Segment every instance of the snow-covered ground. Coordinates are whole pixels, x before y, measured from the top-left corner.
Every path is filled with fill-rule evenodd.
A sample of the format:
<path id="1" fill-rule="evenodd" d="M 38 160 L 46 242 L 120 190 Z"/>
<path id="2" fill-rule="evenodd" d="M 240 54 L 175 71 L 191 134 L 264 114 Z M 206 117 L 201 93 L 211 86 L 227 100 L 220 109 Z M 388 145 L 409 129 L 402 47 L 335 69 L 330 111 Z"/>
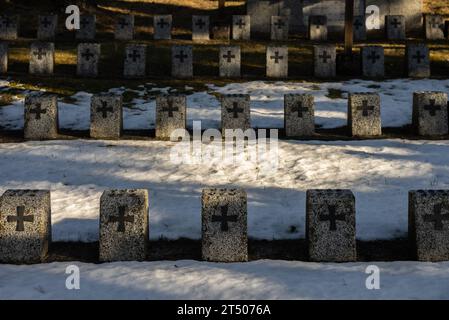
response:
<path id="1" fill-rule="evenodd" d="M 150 191 L 150 238 L 155 239 L 162 237 L 173 239 L 183 237 L 197 239 L 201 238 L 201 189 L 210 187 L 239 186 L 248 191 L 249 236 L 261 239 L 288 239 L 304 237 L 305 221 L 305 193 L 307 189 L 324 188 L 351 189 L 355 193 L 357 213 L 357 236 L 361 239 L 387 239 L 407 235 L 408 191 L 414 189 L 449 189 L 449 141 L 418 141 L 396 140 L 342 141 L 329 142 L 319 141 L 279 141 L 279 165 L 277 170 L 261 170 L 260 166 L 251 162 L 240 163 L 236 166 L 224 164 L 218 159 L 202 164 L 176 164 L 170 160 L 171 147 L 177 143 L 157 141 L 110 141 L 76 140 L 64 141 L 29 142 L 16 144 L 0 144 L 0 192 L 13 188 L 52 189 L 53 241 L 93 241 L 98 239 L 99 197 L 106 188 L 144 188 Z"/>
<path id="2" fill-rule="evenodd" d="M 283 128 L 283 98 L 285 94 L 296 93 L 310 93 L 315 97 L 316 107 L 316 124 L 324 128 L 334 128 L 346 125 L 347 119 L 347 94 L 359 92 L 378 92 L 381 97 L 381 104 L 382 122 L 384 127 L 400 127 L 411 123 L 412 111 L 413 91 L 438 91 L 449 92 L 449 80 L 421 80 L 399 79 L 381 82 L 361 80 L 354 80 L 343 82 L 315 83 L 308 82 L 296 83 L 256 81 L 252 82 L 231 84 L 221 87 L 209 85 L 207 91 L 192 93 L 188 95 L 188 126 L 191 127 L 194 120 L 201 120 L 204 128 L 220 128 L 220 104 L 215 94 L 249 94 L 251 98 L 251 117 L 253 127 L 274 128 Z M 159 88 L 152 84 L 141 85 L 140 90 L 131 90 L 137 97 L 128 105 L 124 109 L 124 129 L 147 129 L 154 128 L 155 122 L 155 94 L 160 93 L 174 92 L 169 88 Z M 76 103 L 59 102 L 60 120 L 60 127 L 65 129 L 84 130 L 89 130 L 90 108 L 90 93 L 80 92 L 72 97 Z M 0 126 L 9 129 L 19 129 L 23 127 L 23 99 L 18 99 L 9 106 L 0 108 Z M 333 90 L 342 90 L 343 98 L 331 98 L 328 93 Z M 114 88 L 111 92 L 123 93 L 127 88 Z M 0 81 L 0 88 L 7 89 L 8 81 Z"/>
<path id="3" fill-rule="evenodd" d="M 412 262 L 325 264 L 266 260 L 246 263 L 228 264 L 218 264 L 192 261 L 160 262 L 126 262 L 97 265 L 78 263 L 55 263 L 30 266 L 22 266 L 0 265 L 0 299 L 205 299 L 224 299 L 228 300 L 253 299 L 449 299 L 449 263 L 422 263 Z M 65 284 L 68 276 L 65 272 L 68 265 L 78 265 L 80 272 L 80 290 L 67 290 Z M 365 272 L 368 265 L 377 265 L 380 270 L 380 290 L 368 290 L 365 285 L 368 276 Z"/>

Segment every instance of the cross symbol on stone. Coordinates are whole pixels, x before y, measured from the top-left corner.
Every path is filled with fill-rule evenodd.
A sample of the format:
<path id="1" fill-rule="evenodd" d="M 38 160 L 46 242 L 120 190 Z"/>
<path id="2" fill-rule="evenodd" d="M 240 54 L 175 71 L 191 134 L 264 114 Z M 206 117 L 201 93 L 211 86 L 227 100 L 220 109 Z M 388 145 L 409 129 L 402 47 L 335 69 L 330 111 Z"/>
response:
<path id="1" fill-rule="evenodd" d="M 225 232 L 229 230 L 228 222 L 237 222 L 237 216 L 235 215 L 228 216 L 228 205 L 223 205 L 225 206 L 221 206 L 220 211 L 221 209 L 221 215 L 214 215 L 212 218 L 212 222 L 220 222 L 221 224 L 221 231 L 223 231 Z"/>
<path id="2" fill-rule="evenodd" d="M 91 57 L 92 59 L 94 56 L 94 55 L 91 51 L 90 53 L 90 49 L 88 47 L 82 54 L 81 56 L 87 61 L 89 61 Z"/>
<path id="3" fill-rule="evenodd" d="M 101 101 L 102 106 L 101 107 L 97 107 L 97 112 L 101 112 L 104 119 L 107 118 L 108 112 L 113 112 L 113 108 L 112 107 L 108 107 L 108 105 L 106 101 Z"/>
<path id="4" fill-rule="evenodd" d="M 434 206 L 434 211 L 433 215 L 425 215 L 423 218 L 424 222 L 433 223 L 434 223 L 434 229 L 438 231 L 442 231 L 444 226 L 442 221 L 449 221 L 449 213 L 443 215 L 442 213 L 443 209 L 443 205 L 441 204 L 437 204 L 435 205 Z M 445 206 L 445 211 L 449 210 Z"/>
<path id="5" fill-rule="evenodd" d="M 132 59 L 134 63 L 135 61 L 136 63 L 137 59 L 138 57 L 140 60 L 141 56 L 142 55 L 138 54 L 138 51 L 137 50 L 133 50 L 133 53 L 132 54 L 128 54 L 128 57 Z"/>
<path id="6" fill-rule="evenodd" d="M 416 60 L 418 61 L 416 62 L 420 64 L 422 61 L 423 60 L 425 59 L 425 55 L 420 52 L 422 51 L 418 50 L 414 56 L 411 57 Z"/>
<path id="7" fill-rule="evenodd" d="M 7 218 L 7 222 L 12 223 L 12 222 L 16 222 L 16 231 L 19 232 L 23 232 L 24 230 L 24 222 L 34 222 L 34 216 L 32 215 L 25 216 L 25 207 L 23 206 L 20 206 L 16 207 L 16 216 L 8 216 Z"/>
<path id="8" fill-rule="evenodd" d="M 360 19 L 356 19 L 354 23 L 354 25 L 357 31 L 358 30 L 363 26 L 363 25 L 362 21 Z"/>
<path id="9" fill-rule="evenodd" d="M 110 217 L 108 222 L 111 223 L 118 223 L 117 233 L 118 232 L 124 233 L 126 230 L 126 222 L 133 223 L 134 223 L 134 218 L 135 217 L 126 215 L 126 211 L 127 207 L 125 206 L 119 206 L 118 211 L 118 216 L 112 216 Z"/>
<path id="10" fill-rule="evenodd" d="M 247 25 L 246 24 L 243 20 L 244 19 L 240 19 L 237 23 L 236 21 L 236 25 L 240 28 L 238 29 L 244 29 L 242 28 Z"/>
<path id="11" fill-rule="evenodd" d="M 369 101 L 365 100 L 362 102 L 362 106 L 360 106 L 356 109 L 359 111 L 363 111 L 362 112 L 363 117 L 368 117 L 370 111 L 373 112 L 374 110 L 374 106 L 368 106 L 368 102 Z"/>
<path id="12" fill-rule="evenodd" d="M 270 59 L 274 59 L 276 64 L 280 63 L 279 62 L 279 60 L 283 60 L 283 56 L 280 56 L 278 51 L 276 51 L 274 56 L 270 56 Z"/>
<path id="13" fill-rule="evenodd" d="M 9 16 L 7 16 L 2 19 L 2 24 L 5 25 L 6 28 L 9 28 L 10 24 L 11 26 L 12 21 Z"/>
<path id="14" fill-rule="evenodd" d="M 35 118 L 36 120 L 40 120 L 41 118 L 41 114 L 46 114 L 46 109 L 42 109 L 41 104 L 42 103 L 36 103 L 36 107 L 35 108 L 30 110 L 30 113 L 33 114 L 33 113 L 35 114 Z"/>
<path id="15" fill-rule="evenodd" d="M 119 24 L 121 29 L 123 29 L 130 24 L 127 22 L 126 21 L 123 17 L 121 20 L 120 18 Z"/>
<path id="16" fill-rule="evenodd" d="M 232 56 L 232 51 L 228 50 L 226 55 L 223 55 L 223 58 L 228 60 L 226 61 L 229 63 L 233 62 L 232 61 L 232 59 L 233 59 L 237 56 L 233 55 Z"/>
<path id="17" fill-rule="evenodd" d="M 227 108 L 228 113 L 233 113 L 233 118 L 236 119 L 238 118 L 238 114 L 243 112 L 244 110 L 243 108 L 239 108 L 237 102 L 233 102 L 233 107 L 231 108 Z"/>
<path id="18" fill-rule="evenodd" d="M 345 221 L 345 217 L 344 214 L 341 214 L 337 215 L 336 212 L 336 207 L 332 205 L 328 205 L 328 210 L 329 214 L 327 215 L 321 215 L 319 216 L 319 220 L 323 222 L 325 221 L 329 221 L 330 222 L 330 226 L 329 230 L 331 231 L 335 231 L 337 230 L 337 226 L 336 222 L 339 221 Z"/>
<path id="19" fill-rule="evenodd" d="M 327 63 L 329 61 L 327 60 L 333 58 L 326 52 L 328 51 L 323 51 L 322 55 L 319 55 L 319 58 L 321 58 L 323 62 L 323 63 Z"/>
<path id="20" fill-rule="evenodd" d="M 394 28 L 398 28 L 402 23 L 396 18 L 395 17 L 391 23 L 392 26 L 394 26 Z"/>
<path id="21" fill-rule="evenodd" d="M 165 26 L 169 26 L 169 23 L 164 20 L 166 19 L 162 18 L 157 22 L 157 24 L 160 28 L 164 28 Z"/>
<path id="22" fill-rule="evenodd" d="M 179 59 L 182 64 L 188 56 L 187 53 L 186 55 L 182 49 L 179 53 L 180 54 L 175 55 L 175 58 Z"/>
<path id="23" fill-rule="evenodd" d="M 89 22 L 87 18 L 84 17 L 82 18 L 80 23 L 83 28 L 85 28 L 88 24 L 89 26 Z"/>
<path id="24" fill-rule="evenodd" d="M 436 100 L 434 99 L 430 99 L 429 101 L 429 105 L 425 105 L 424 108 L 424 110 L 429 111 L 430 116 L 434 117 L 435 115 L 436 117 L 436 111 L 441 111 L 441 106 L 436 105 Z"/>
<path id="25" fill-rule="evenodd" d="M 47 28 L 51 25 L 51 21 L 49 21 L 47 16 L 45 16 L 41 21 L 41 25 L 42 25 L 46 28 Z"/>
<path id="26" fill-rule="evenodd" d="M 200 28 L 198 29 L 203 29 L 203 27 L 207 24 L 201 19 L 200 19 L 194 24 Z"/>
<path id="27" fill-rule="evenodd" d="M 273 24 L 279 29 L 282 29 L 285 25 L 285 24 L 282 20 L 279 20 Z"/>
<path id="28" fill-rule="evenodd" d="M 379 54 L 378 55 L 375 51 L 371 51 L 370 55 L 367 56 L 368 60 L 372 60 L 370 61 L 374 64 L 381 58 Z"/>
<path id="29" fill-rule="evenodd" d="M 46 52 L 44 52 L 43 48 L 39 47 L 38 50 L 33 52 L 33 55 L 37 56 L 38 61 L 39 60 L 42 60 L 43 56 L 47 55 L 46 54 Z"/>
<path id="30" fill-rule="evenodd" d="M 173 102 L 172 100 L 168 100 L 168 107 L 164 108 L 162 108 L 162 112 L 168 112 L 168 116 L 169 118 L 173 118 L 174 114 L 173 113 L 174 111 L 177 112 L 179 111 L 179 108 L 173 106 Z"/>
<path id="31" fill-rule="evenodd" d="M 297 112 L 299 118 L 303 118 L 303 113 L 305 112 L 309 112 L 309 108 L 305 107 L 303 107 L 303 103 L 301 102 L 297 102 L 295 106 L 290 110 L 293 112 Z"/>

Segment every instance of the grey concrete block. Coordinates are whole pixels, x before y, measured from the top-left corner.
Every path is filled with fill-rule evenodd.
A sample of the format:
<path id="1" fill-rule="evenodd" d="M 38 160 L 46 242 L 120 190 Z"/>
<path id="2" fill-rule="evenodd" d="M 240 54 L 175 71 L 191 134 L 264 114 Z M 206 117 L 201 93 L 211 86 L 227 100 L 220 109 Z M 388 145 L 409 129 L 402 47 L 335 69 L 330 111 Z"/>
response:
<path id="1" fill-rule="evenodd" d="M 91 103 L 91 110 L 90 137 L 98 139 L 118 139 L 121 137 L 123 126 L 123 112 L 122 107 L 123 101 L 122 96 L 111 94 L 97 94 L 92 96 Z"/>
<path id="2" fill-rule="evenodd" d="M 172 77 L 179 78 L 188 78 L 193 76 L 193 50 L 192 46 L 172 46 Z"/>
<path id="3" fill-rule="evenodd" d="M 94 15 L 85 15 L 85 14 L 80 16 L 80 29 L 76 30 L 75 37 L 78 40 L 91 40 L 95 39 L 96 33 L 96 16 Z"/>
<path id="4" fill-rule="evenodd" d="M 55 37 L 57 31 L 58 19 L 58 15 L 54 14 L 56 15 L 40 15 L 38 20 L 39 20 L 38 25 L 37 38 L 40 40 L 53 40 Z"/>
<path id="5" fill-rule="evenodd" d="M 172 15 L 156 15 L 158 16 L 154 16 L 153 22 L 154 34 L 154 39 L 157 40 L 170 40 L 172 37 L 171 33 L 172 33 L 173 18 Z"/>
<path id="6" fill-rule="evenodd" d="M 360 15 L 360 16 L 354 16 L 353 33 L 354 41 L 365 41 L 367 40 L 367 36 L 366 19 L 364 15 Z"/>
<path id="7" fill-rule="evenodd" d="M 315 77 L 320 78 L 332 78 L 336 77 L 336 58 L 337 54 L 335 45 L 321 45 L 317 46 L 314 46 L 314 71 Z"/>
<path id="8" fill-rule="evenodd" d="M 280 16 L 272 16 L 271 19 L 271 40 L 276 41 L 284 41 L 288 40 L 289 34 L 289 21 L 288 17 Z"/>
<path id="9" fill-rule="evenodd" d="M 77 75 L 84 77 L 96 77 L 98 74 L 98 68 L 101 51 L 101 45 L 93 43 L 82 43 L 78 45 L 77 64 Z"/>
<path id="10" fill-rule="evenodd" d="M 428 46 L 423 43 L 421 44 L 411 44 L 407 45 L 406 51 L 407 51 L 406 55 L 408 74 L 409 77 L 416 78 L 425 78 L 430 77 L 431 73 L 430 66 L 430 52 Z"/>
<path id="11" fill-rule="evenodd" d="M 232 34 L 232 39 L 235 40 L 250 40 L 251 36 L 251 20 L 249 15 L 234 15 L 233 17 Z"/>
<path id="12" fill-rule="evenodd" d="M 133 39 L 134 37 L 134 27 L 135 19 L 134 15 L 120 15 L 116 21 L 115 27 L 115 31 L 114 35 L 116 40 L 128 41 Z"/>
<path id="13" fill-rule="evenodd" d="M 386 29 L 387 40 L 405 40 L 406 38 L 406 20 L 404 16 L 400 15 L 388 15 L 384 18 L 386 19 L 385 23 Z"/>
<path id="14" fill-rule="evenodd" d="M 192 18 L 192 40 L 195 41 L 205 41 L 210 40 L 210 21 L 209 16 L 203 16 L 193 15 Z"/>
<path id="15" fill-rule="evenodd" d="M 266 68 L 267 77 L 272 78 L 288 78 L 288 46 L 279 46 L 277 47 L 267 47 L 266 54 L 267 67 Z"/>
<path id="16" fill-rule="evenodd" d="M 144 77 L 146 73 L 146 52 L 147 46 L 143 44 L 128 44 L 125 49 L 124 74 L 124 78 L 135 78 Z"/>
<path id="17" fill-rule="evenodd" d="M 240 129 L 244 131 L 251 128 L 250 105 L 250 95 L 232 95 L 221 95 L 221 125 L 222 131 L 229 129 Z"/>
<path id="18" fill-rule="evenodd" d="M 362 62 L 362 73 L 364 77 L 375 78 L 383 78 L 385 75 L 385 63 L 384 48 L 381 46 L 369 46 L 361 48 Z"/>
<path id="19" fill-rule="evenodd" d="M 445 135 L 449 133 L 448 122 L 448 94 L 441 92 L 415 92 L 413 98 L 413 125 L 416 133 L 422 136 L 434 136 Z"/>
<path id="20" fill-rule="evenodd" d="M 351 130 L 352 136 L 362 136 L 369 137 L 382 135 L 380 96 L 376 93 L 356 93 L 349 95 L 348 104 L 348 126 Z"/>
<path id="21" fill-rule="evenodd" d="M 18 39 L 19 27 L 19 16 L 15 15 L 4 15 L 0 16 L 0 40 L 16 40 Z"/>
<path id="22" fill-rule="evenodd" d="M 186 116 L 187 99 L 185 95 L 161 95 L 156 98 L 156 138 L 161 139 L 170 139 L 172 132 L 178 129 L 186 129 L 187 114 Z"/>
<path id="23" fill-rule="evenodd" d="M 45 74 L 49 75 L 53 74 L 54 69 L 55 53 L 55 48 L 54 43 L 38 42 L 32 42 L 30 50 L 30 56 L 29 73 L 32 74 L 42 75 Z"/>
<path id="24" fill-rule="evenodd" d="M 58 104 L 56 95 L 52 95 L 37 93 L 39 94 L 30 94 L 25 97 L 24 108 L 25 109 L 24 116 L 24 138 L 28 140 L 33 140 L 56 139 L 58 136 Z"/>
<path id="25" fill-rule="evenodd" d="M 221 46 L 219 53 L 219 73 L 220 77 L 226 77 L 230 78 L 235 77 L 241 77 L 241 51 L 240 46 Z"/>
<path id="26" fill-rule="evenodd" d="M 289 137 L 314 136 L 315 132 L 314 103 L 314 96 L 307 94 L 288 94 L 284 96 L 284 127 L 286 132 L 286 136 Z"/>

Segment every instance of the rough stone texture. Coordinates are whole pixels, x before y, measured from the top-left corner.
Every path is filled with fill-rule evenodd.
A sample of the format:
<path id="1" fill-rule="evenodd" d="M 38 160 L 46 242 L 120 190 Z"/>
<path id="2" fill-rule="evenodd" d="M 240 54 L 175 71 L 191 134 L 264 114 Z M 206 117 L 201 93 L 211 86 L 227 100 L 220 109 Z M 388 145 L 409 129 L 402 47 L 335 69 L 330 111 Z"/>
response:
<path id="1" fill-rule="evenodd" d="M 279 47 L 267 47 L 266 55 L 267 67 L 266 71 L 267 77 L 274 78 L 288 78 L 288 46 L 281 46 Z"/>
<path id="2" fill-rule="evenodd" d="M 133 39 L 134 37 L 134 25 L 135 19 L 134 15 L 120 15 L 116 21 L 115 30 L 115 39 L 117 40 L 128 41 Z"/>
<path id="3" fill-rule="evenodd" d="M 193 76 L 193 50 L 192 46 L 172 46 L 172 77 L 179 78 L 187 78 Z"/>
<path id="4" fill-rule="evenodd" d="M 156 98 L 156 138 L 161 139 L 170 139 L 171 135 L 174 130 L 181 129 L 186 129 L 186 124 L 187 118 L 186 111 L 187 101 L 186 96 L 182 95 L 161 95 Z"/>
<path id="5" fill-rule="evenodd" d="M 4 42 L 0 42 L 0 74 L 5 73 L 7 73 L 8 69 L 8 51 L 9 53 L 8 43 Z"/>
<path id="6" fill-rule="evenodd" d="M 51 241 L 51 214 L 50 191 L 44 190 L 7 190 L 0 198 L 0 263 L 24 264 L 37 263 L 43 262 L 47 256 L 49 244 Z"/>
<path id="7" fill-rule="evenodd" d="M 95 39 L 96 33 L 96 16 L 94 15 L 80 15 L 80 29 L 76 31 L 76 36 L 75 34 L 76 39 L 81 40 L 91 40 Z"/>
<path id="8" fill-rule="evenodd" d="M 220 77 L 240 77 L 241 73 L 241 51 L 240 46 L 221 46 L 219 53 L 219 71 Z"/>
<path id="9" fill-rule="evenodd" d="M 318 262 L 348 262 L 357 260 L 356 247 L 356 227 L 355 198 L 353 194 L 350 190 L 307 190 L 306 227 L 306 234 L 310 260 Z"/>
<path id="10" fill-rule="evenodd" d="M 313 41 L 326 41 L 328 37 L 327 18 L 326 16 L 310 16 L 309 19 L 309 39 Z"/>
<path id="11" fill-rule="evenodd" d="M 0 17 L 0 39 L 3 40 L 14 40 L 18 39 L 19 21 L 19 16 L 3 15 L 1 16 Z"/>
<path id="12" fill-rule="evenodd" d="M 39 20 L 37 35 L 38 40 L 53 40 L 55 37 L 57 29 L 58 21 L 58 15 L 40 15 L 38 20 Z"/>
<path id="13" fill-rule="evenodd" d="M 358 93 L 354 94 L 350 94 L 348 102 L 348 126 L 351 130 L 352 136 L 378 136 L 382 135 L 381 117 L 380 98 L 379 94 L 373 93 Z"/>
<path id="14" fill-rule="evenodd" d="M 314 96 L 307 94 L 287 94 L 284 98 L 284 127 L 286 132 L 286 136 L 289 137 L 314 136 L 315 132 L 314 105 Z"/>
<path id="15" fill-rule="evenodd" d="M 203 260 L 217 262 L 243 262 L 248 261 L 247 213 L 247 196 L 245 191 L 240 189 L 205 189 L 202 193 L 202 254 Z"/>
<path id="16" fill-rule="evenodd" d="M 363 15 L 361 16 L 355 16 L 354 19 L 353 31 L 354 41 L 366 41 L 367 37 L 367 33 L 365 16 Z"/>
<path id="17" fill-rule="evenodd" d="M 137 189 L 139 190 L 113 190 L 105 191 L 101 197 L 100 202 L 100 243 L 99 252 L 100 261 L 104 262 L 119 261 L 141 261 L 145 260 L 148 246 L 149 236 L 149 203 L 147 190 Z"/>
<path id="18" fill-rule="evenodd" d="M 82 43 L 78 45 L 77 70 L 77 75 L 87 77 L 96 77 L 98 74 L 98 68 L 99 60 L 101 52 L 101 45 L 92 43 Z"/>
<path id="19" fill-rule="evenodd" d="M 239 129 L 246 130 L 251 128 L 250 113 L 250 95 L 230 95 L 223 95 L 221 98 L 221 125 L 222 131 L 229 129 Z"/>
<path id="20" fill-rule="evenodd" d="M 427 261 L 432 262 L 449 261 L 449 191 L 445 190 L 420 190 L 416 191 L 410 191 L 409 196 L 409 237 L 414 246 L 416 257 L 418 261 Z"/>
<path id="21" fill-rule="evenodd" d="M 276 41 L 283 41 L 288 40 L 289 34 L 289 22 L 288 17 L 280 16 L 273 16 L 271 19 L 271 40 Z"/>
<path id="22" fill-rule="evenodd" d="M 172 37 L 171 32 L 172 34 L 172 29 L 173 19 L 172 15 L 156 15 L 158 16 L 154 16 L 153 22 L 154 34 L 154 39 L 157 40 L 170 40 Z"/>
<path id="23" fill-rule="evenodd" d="M 447 93 L 439 92 L 415 92 L 413 99 L 413 125 L 417 134 L 424 136 L 434 136 L 445 135 L 449 133 L 448 128 L 448 97 Z"/>
<path id="24" fill-rule="evenodd" d="M 54 43 L 32 42 L 30 50 L 30 55 L 29 74 L 36 74 L 40 75 L 47 74 L 53 74 L 54 66 L 55 52 L 55 48 Z"/>
<path id="25" fill-rule="evenodd" d="M 320 45 L 318 46 L 314 46 L 314 71 L 315 77 L 320 78 L 332 78 L 336 77 L 336 45 Z"/>
<path id="26" fill-rule="evenodd" d="M 441 40 L 445 38 L 444 31 L 444 20 L 442 16 L 440 15 L 430 15 L 428 14 L 424 16 L 424 32 L 426 36 L 426 39 L 431 40 Z"/>
<path id="27" fill-rule="evenodd" d="M 232 34 L 232 39 L 235 40 L 250 40 L 251 36 L 251 19 L 249 15 L 234 15 L 233 17 Z"/>
<path id="28" fill-rule="evenodd" d="M 131 44 L 126 46 L 125 50 L 124 73 L 124 78 L 135 78 L 144 77 L 146 73 L 146 50 L 147 46 L 143 44 Z"/>
<path id="29" fill-rule="evenodd" d="M 406 56 L 407 62 L 408 76 L 414 78 L 425 78 L 430 77 L 431 73 L 430 66 L 430 54 L 428 46 L 423 43 L 421 44 L 411 44 L 407 45 L 407 52 Z"/>
<path id="30" fill-rule="evenodd" d="M 210 40 L 210 25 L 209 16 L 201 16 L 193 15 L 192 18 L 192 40 L 195 41 L 205 41 Z"/>
<path id="31" fill-rule="evenodd" d="M 24 104 L 24 138 L 28 140 L 33 140 L 56 139 L 58 136 L 58 109 L 57 96 L 38 93 L 36 94 L 31 94 L 26 96 Z"/>
<path id="32" fill-rule="evenodd" d="M 362 73 L 364 77 L 375 78 L 383 78 L 385 75 L 385 65 L 384 48 L 381 46 L 369 46 L 361 48 L 362 62 Z"/>
<path id="33" fill-rule="evenodd" d="M 91 97 L 91 113 L 90 136 L 97 139 L 119 139 L 121 135 L 123 126 L 122 104 L 123 102 L 122 96 L 111 94 L 98 94 Z"/>
<path id="34" fill-rule="evenodd" d="M 406 28 L 405 23 L 406 25 L 406 20 L 404 16 L 394 15 L 390 15 L 392 16 L 387 16 L 385 17 L 386 31 L 387 40 L 405 40 L 406 38 Z"/>

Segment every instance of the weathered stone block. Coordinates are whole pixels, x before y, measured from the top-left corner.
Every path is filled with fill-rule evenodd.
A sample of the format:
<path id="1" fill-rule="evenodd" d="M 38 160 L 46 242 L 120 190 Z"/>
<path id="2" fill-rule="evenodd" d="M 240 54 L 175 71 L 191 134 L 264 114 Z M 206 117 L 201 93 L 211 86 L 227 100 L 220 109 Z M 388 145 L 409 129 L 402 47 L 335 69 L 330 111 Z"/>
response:
<path id="1" fill-rule="evenodd" d="M 53 74 L 54 68 L 55 52 L 55 48 L 54 43 L 35 42 L 31 44 L 30 52 L 30 56 L 29 73 L 32 74 L 36 74 L 40 75 L 47 74 Z"/>
<path id="2" fill-rule="evenodd" d="M 384 48 L 381 46 L 369 46 L 361 48 L 362 60 L 362 73 L 364 77 L 375 78 L 383 78 L 385 75 L 385 63 Z"/>
<path id="3" fill-rule="evenodd" d="M 350 94 L 348 102 L 348 126 L 351 130 L 352 136 L 377 136 L 382 135 L 381 117 L 380 96 L 374 93 L 357 93 L 355 94 Z"/>
<path id="4" fill-rule="evenodd" d="M 362 16 L 355 16 L 354 19 L 353 31 L 354 41 L 366 41 L 367 37 L 366 19 L 364 15 L 360 15 Z"/>
<path id="5" fill-rule="evenodd" d="M 204 260 L 216 262 L 244 262 L 248 260 L 247 216 L 247 200 L 246 191 L 239 189 L 205 189 L 202 194 L 202 256 Z"/>
<path id="6" fill-rule="evenodd" d="M 14 40 L 18 39 L 19 23 L 19 16 L 3 15 L 1 16 L 0 17 L 0 39 L 3 40 Z"/>
<path id="7" fill-rule="evenodd" d="M 337 54 L 335 45 L 320 45 L 318 46 L 314 46 L 314 71 L 315 77 L 320 78 L 332 78 L 336 77 L 336 58 Z"/>
<path id="8" fill-rule="evenodd" d="M 219 56 L 219 71 L 220 77 L 240 77 L 241 73 L 241 51 L 240 46 L 224 46 L 220 47 Z"/>
<path id="9" fill-rule="evenodd" d="M 134 15 L 120 15 L 116 21 L 115 30 L 115 39 L 117 40 L 128 41 L 133 39 L 134 37 L 134 27 L 135 19 Z"/>
<path id="10" fill-rule="evenodd" d="M 289 34 L 289 22 L 288 17 L 278 16 L 273 16 L 271 19 L 271 40 L 276 41 L 284 41 L 288 40 Z"/>
<path id="11" fill-rule="evenodd" d="M 448 94 L 441 92 L 415 92 L 413 99 L 413 125 L 417 134 L 424 136 L 432 136 L 445 135 L 449 133 L 448 122 Z"/>
<path id="12" fill-rule="evenodd" d="M 406 25 L 405 27 L 406 22 L 405 17 L 401 15 L 388 15 L 385 17 L 386 21 L 385 23 L 386 27 L 387 40 L 405 40 L 406 38 Z"/>
<path id="13" fill-rule="evenodd" d="M 172 15 L 156 15 L 158 16 L 154 16 L 153 22 L 154 32 L 154 39 L 157 40 L 170 40 L 172 37 L 171 32 L 172 34 L 172 29 L 173 19 Z"/>
<path id="14" fill-rule="evenodd" d="M 144 77 L 146 73 L 146 50 L 147 46 L 143 44 L 131 44 L 126 46 L 125 50 L 124 73 L 124 78 L 135 78 Z"/>
<path id="15" fill-rule="evenodd" d="M 77 75 L 85 77 L 96 77 L 98 74 L 98 67 L 101 51 L 101 45 L 92 43 L 82 43 L 78 45 L 77 66 Z"/>
<path id="16" fill-rule="evenodd" d="M 156 98 L 156 138 L 161 139 L 170 139 L 172 132 L 178 129 L 186 129 L 186 124 L 187 118 L 186 111 L 187 101 L 186 96 L 182 95 L 161 95 Z"/>
<path id="17" fill-rule="evenodd" d="M 286 132 L 286 136 L 289 137 L 314 136 L 315 132 L 314 105 L 314 96 L 307 94 L 288 94 L 284 96 L 284 127 Z"/>
<path id="18" fill-rule="evenodd" d="M 244 131 L 251 128 L 250 115 L 250 95 L 245 95 L 232 94 L 228 95 L 222 95 L 221 100 L 221 123 L 222 131 L 229 129 L 241 129 Z"/>
<path id="19" fill-rule="evenodd" d="M 79 40 L 91 40 L 95 39 L 96 33 L 96 16 L 94 15 L 81 15 L 80 18 L 80 29 L 76 31 L 75 37 Z"/>
<path id="20" fill-rule="evenodd" d="M 307 190 L 306 227 L 306 233 L 309 255 L 311 261 L 324 262 L 348 262 L 357 260 L 356 245 L 356 227 L 355 198 L 353 194 L 350 190 Z"/>
<path id="21" fill-rule="evenodd" d="M 309 39 L 313 41 L 326 41 L 328 37 L 327 18 L 326 16 L 310 16 L 309 19 Z"/>
<path id="22" fill-rule="evenodd" d="M 91 113 L 90 136 L 96 139 L 120 139 L 123 127 L 123 114 L 122 107 L 123 101 L 122 96 L 111 94 L 98 94 L 92 96 L 91 103 Z"/>
<path id="23" fill-rule="evenodd" d="M 233 40 L 250 40 L 251 28 L 251 20 L 249 15 L 234 15 L 233 17 L 232 36 Z"/>
<path id="24" fill-rule="evenodd" d="M 426 39 L 431 40 L 441 40 L 445 38 L 444 31 L 445 24 L 444 23 L 443 17 L 440 15 L 432 15 L 426 14 L 424 17 L 424 30 L 426 37 Z"/>
<path id="25" fill-rule="evenodd" d="M 407 47 L 407 52 L 406 56 L 407 62 L 408 76 L 414 78 L 425 78 L 430 77 L 431 73 L 430 66 L 430 52 L 428 46 L 425 44 L 408 44 Z"/>
<path id="26" fill-rule="evenodd" d="M 274 78 L 288 78 L 288 46 L 281 46 L 279 47 L 267 47 L 266 55 L 267 67 L 267 77 Z"/>
<path id="27" fill-rule="evenodd" d="M 40 15 L 39 18 L 39 23 L 38 27 L 37 38 L 40 40 L 53 40 L 55 37 L 57 30 L 58 19 L 58 15 Z"/>
<path id="28" fill-rule="evenodd" d="M 58 110 L 57 95 L 52 95 L 42 94 L 30 94 L 25 97 L 24 108 L 25 109 L 24 116 L 24 139 L 33 140 L 56 139 L 58 136 Z"/>
<path id="29" fill-rule="evenodd" d="M 205 41 L 210 40 L 210 23 L 209 16 L 199 16 L 195 15 L 193 16 L 192 17 L 192 40 L 195 41 Z"/>
<path id="30" fill-rule="evenodd" d="M 193 50 L 192 46 L 172 46 L 172 77 L 179 78 L 188 78 L 193 76 Z"/>

